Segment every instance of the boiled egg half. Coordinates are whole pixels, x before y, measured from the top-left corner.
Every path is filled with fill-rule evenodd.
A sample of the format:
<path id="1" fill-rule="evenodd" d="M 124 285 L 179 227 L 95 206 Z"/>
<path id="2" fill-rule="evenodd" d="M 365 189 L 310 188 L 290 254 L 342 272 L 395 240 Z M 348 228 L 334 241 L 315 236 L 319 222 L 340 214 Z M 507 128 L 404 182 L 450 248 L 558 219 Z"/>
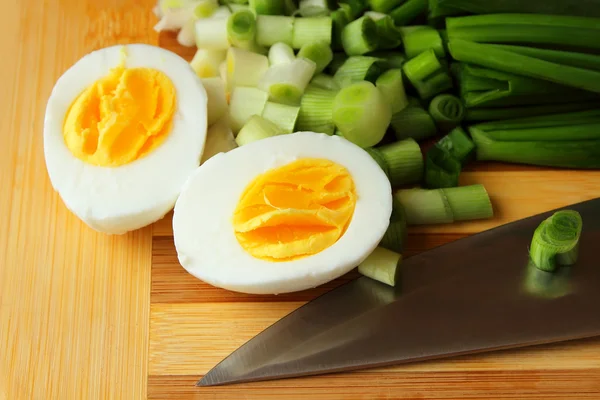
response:
<path id="1" fill-rule="evenodd" d="M 181 265 L 194 276 L 212 285 L 234 291 L 262 294 L 273 294 L 296 291 L 314 287 L 343 275 L 361 263 L 378 245 L 388 226 L 392 208 L 391 186 L 385 174 L 374 160 L 362 149 L 341 137 L 309 132 L 298 132 L 256 141 L 225 153 L 216 154 L 196 170 L 185 184 L 174 208 L 173 227 L 175 244 Z"/>
<path id="2" fill-rule="evenodd" d="M 65 72 L 58 80 L 47 103 L 44 125 L 44 150 L 47 169 L 53 186 L 69 209 L 93 229 L 106 233 L 119 234 L 145 226 L 161 218 L 172 208 L 186 179 L 199 165 L 205 142 L 207 126 L 207 96 L 200 80 L 185 60 L 171 52 L 151 45 L 133 44 L 105 48 L 86 55 Z"/>

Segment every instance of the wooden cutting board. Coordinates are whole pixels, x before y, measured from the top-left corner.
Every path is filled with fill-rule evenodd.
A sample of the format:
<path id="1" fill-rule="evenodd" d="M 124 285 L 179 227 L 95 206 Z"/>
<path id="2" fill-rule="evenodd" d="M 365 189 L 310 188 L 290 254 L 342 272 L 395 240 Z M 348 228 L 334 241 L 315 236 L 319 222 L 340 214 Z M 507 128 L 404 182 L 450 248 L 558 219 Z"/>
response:
<path id="1" fill-rule="evenodd" d="M 311 291 L 281 296 L 250 296 L 213 288 L 191 277 L 178 265 L 171 235 L 170 216 L 148 228 L 122 236 L 109 236 L 93 232 L 70 214 L 49 184 L 43 157 L 42 128 L 45 103 L 56 79 L 74 62 L 89 51 L 117 43 L 141 42 L 162 45 L 190 58 L 194 51 L 177 47 L 172 35 L 157 35 L 151 28 L 156 21 L 151 12 L 153 0 L 23 0 L 3 3 L 0 24 L 3 33 L 0 37 L 0 223 L 0 399 L 241 399 L 397 399 L 404 398 L 441 399 L 491 398 L 500 399 L 600 399 L 600 339 L 351 373 L 213 388 L 196 388 L 193 383 L 228 354 L 270 324 L 317 295 L 352 278 L 353 274 Z M 498 217 L 490 221 L 411 230 L 408 248 L 412 254 L 506 222 L 562 206 L 600 196 L 600 171 L 565 171 L 495 165 L 479 165 L 462 174 L 462 184 L 484 183 L 491 194 Z"/>

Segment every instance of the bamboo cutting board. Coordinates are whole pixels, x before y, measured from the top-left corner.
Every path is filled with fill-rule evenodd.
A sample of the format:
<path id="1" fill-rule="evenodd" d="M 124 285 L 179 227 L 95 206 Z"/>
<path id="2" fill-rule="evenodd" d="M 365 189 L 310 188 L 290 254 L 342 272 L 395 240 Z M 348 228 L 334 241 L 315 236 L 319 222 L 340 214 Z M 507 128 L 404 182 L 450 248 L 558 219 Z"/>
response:
<path id="1" fill-rule="evenodd" d="M 122 236 L 107 236 L 91 231 L 68 212 L 51 187 L 45 169 L 41 136 L 45 104 L 53 85 L 62 72 L 90 50 L 118 43 L 144 42 L 170 48 L 189 59 L 194 51 L 178 47 L 172 35 L 157 35 L 153 30 L 152 0 L 22 0 L 18 2 L 4 1 L 0 18 L 0 150 L 0 399 L 245 399 L 406 399 L 491 399 L 600 399 L 600 338 L 541 347 L 342 374 L 212 388 L 196 388 L 193 383 L 228 354 L 270 324 L 317 295 L 354 277 L 353 273 L 315 290 L 280 296 L 243 295 L 213 288 L 191 277 L 177 264 L 169 217 L 148 228 Z M 490 221 L 411 230 L 408 247 L 411 254 L 529 215 L 600 196 L 600 171 L 565 171 L 495 165 L 475 166 L 462 175 L 462 184 L 484 183 L 491 194 L 498 217 Z"/>

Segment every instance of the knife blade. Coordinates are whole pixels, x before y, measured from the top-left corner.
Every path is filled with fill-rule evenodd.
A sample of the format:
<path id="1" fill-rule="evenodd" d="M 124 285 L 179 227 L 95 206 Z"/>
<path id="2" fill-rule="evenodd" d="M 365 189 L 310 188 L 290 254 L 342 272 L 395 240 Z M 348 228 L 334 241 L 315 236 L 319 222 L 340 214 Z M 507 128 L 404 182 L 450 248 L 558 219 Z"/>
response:
<path id="1" fill-rule="evenodd" d="M 362 277 L 329 292 L 306 304 L 275 323 L 240 347 L 207 373 L 196 385 L 206 386 L 328 373 L 380 366 L 591 337 L 600 335 L 600 266 L 594 249 L 600 242 L 600 198 L 563 208 L 579 210 L 584 222 L 579 259 L 575 266 L 562 268 L 554 273 L 542 272 L 529 263 L 528 247 L 536 227 L 555 210 L 498 227 L 445 245 L 405 260 L 402 265 L 401 282 L 396 288 Z"/>

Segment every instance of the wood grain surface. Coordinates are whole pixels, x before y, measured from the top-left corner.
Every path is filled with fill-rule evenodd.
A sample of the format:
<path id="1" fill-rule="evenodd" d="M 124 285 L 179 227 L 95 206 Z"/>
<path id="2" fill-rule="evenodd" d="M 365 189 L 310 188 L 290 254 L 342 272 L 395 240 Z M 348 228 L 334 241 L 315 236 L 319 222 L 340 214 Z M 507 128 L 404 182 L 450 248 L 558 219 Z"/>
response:
<path id="1" fill-rule="evenodd" d="M 95 233 L 75 218 L 52 190 L 45 168 L 42 143 L 44 105 L 57 78 L 80 57 L 95 49 L 114 44 L 140 42 L 160 45 L 190 59 L 194 50 L 178 47 L 173 35 L 154 33 L 153 0 L 22 0 L 4 1 L 0 21 L 0 150 L 0 379 L 0 399 L 308 399 L 600 399 L 600 339 L 595 339 L 342 374 L 209 388 L 195 388 L 194 383 L 220 360 L 270 324 L 316 296 L 356 276 L 355 271 L 318 289 L 280 296 L 243 295 L 214 288 L 190 276 L 178 265 L 172 239 L 170 215 L 152 227 L 118 237 Z M 498 216 L 488 221 L 412 229 L 406 254 L 413 254 L 519 218 L 600 196 L 600 171 L 565 171 L 495 164 L 477 164 L 461 176 L 463 183 L 483 183 L 488 188 Z"/>

